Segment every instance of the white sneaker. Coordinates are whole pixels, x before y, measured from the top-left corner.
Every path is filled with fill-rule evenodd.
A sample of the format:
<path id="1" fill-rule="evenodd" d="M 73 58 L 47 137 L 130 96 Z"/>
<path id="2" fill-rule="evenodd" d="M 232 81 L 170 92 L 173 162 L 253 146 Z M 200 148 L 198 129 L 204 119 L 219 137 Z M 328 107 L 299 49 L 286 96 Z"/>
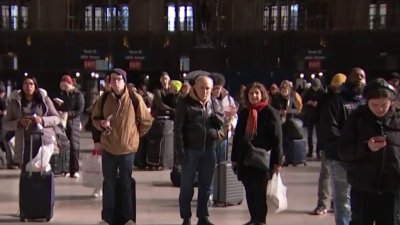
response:
<path id="1" fill-rule="evenodd" d="M 103 196 L 102 189 L 101 188 L 99 189 L 94 189 L 92 195 L 94 198 L 99 198 Z"/>
<path id="2" fill-rule="evenodd" d="M 79 179 L 80 178 L 80 174 L 77 172 L 75 172 L 73 176 L 73 178 L 75 178 Z"/>
<path id="3" fill-rule="evenodd" d="M 109 225 L 106 221 L 102 220 L 97 224 L 100 225 Z"/>
<path id="4" fill-rule="evenodd" d="M 135 224 L 132 220 L 130 220 L 128 221 L 123 225 L 135 225 Z"/>

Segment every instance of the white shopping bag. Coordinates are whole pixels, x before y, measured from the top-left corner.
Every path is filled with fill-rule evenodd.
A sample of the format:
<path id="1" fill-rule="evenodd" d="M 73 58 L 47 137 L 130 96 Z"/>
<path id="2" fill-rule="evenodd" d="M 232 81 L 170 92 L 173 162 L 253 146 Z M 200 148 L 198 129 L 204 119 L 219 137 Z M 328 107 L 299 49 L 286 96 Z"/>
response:
<path id="1" fill-rule="evenodd" d="M 89 155 L 83 159 L 83 167 L 82 180 L 83 186 L 93 188 L 101 188 L 102 186 L 103 180 L 102 169 L 101 156 L 99 155 Z"/>
<path id="2" fill-rule="evenodd" d="M 50 159 L 54 151 L 54 144 L 50 144 L 46 145 L 43 145 L 40 147 L 36 156 L 26 164 L 26 171 L 39 172 L 45 171 L 46 172 L 51 170 L 50 161 Z"/>
<path id="3" fill-rule="evenodd" d="M 274 173 L 272 178 L 269 182 L 267 186 L 267 204 L 269 209 L 277 213 L 287 209 L 288 206 L 286 192 L 287 188 L 286 187 L 282 182 L 281 178 L 280 173 Z"/>

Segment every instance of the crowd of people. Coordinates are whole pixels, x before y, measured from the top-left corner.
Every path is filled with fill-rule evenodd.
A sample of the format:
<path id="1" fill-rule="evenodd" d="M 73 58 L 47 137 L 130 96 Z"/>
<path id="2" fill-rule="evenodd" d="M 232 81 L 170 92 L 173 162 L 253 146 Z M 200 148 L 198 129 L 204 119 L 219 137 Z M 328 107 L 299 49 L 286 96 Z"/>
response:
<path id="1" fill-rule="evenodd" d="M 196 76 L 189 82 L 170 79 L 168 72 L 163 72 L 160 77 L 160 88 L 150 92 L 146 85 L 135 86 L 128 83 L 126 71 L 115 67 L 105 79 L 105 89 L 103 94 L 86 108 L 90 116 L 89 123 L 83 127 L 91 131 L 95 148 L 102 157 L 103 188 L 94 190 L 95 195 L 102 198 L 102 224 L 113 224 L 115 215 L 116 187 L 121 186 L 121 220 L 126 225 L 133 225 L 132 181 L 133 161 L 141 140 L 151 128 L 153 121 L 160 118 L 173 120 L 174 144 L 174 163 L 181 165 L 181 178 L 179 198 L 179 209 L 183 225 L 191 225 L 191 203 L 194 191 L 193 184 L 197 178 L 198 194 L 197 209 L 198 225 L 213 225 L 209 217 L 208 204 L 212 190 L 213 175 L 217 164 L 227 160 L 230 140 L 232 144 L 230 159 L 234 173 L 243 184 L 250 218 L 246 225 L 265 225 L 268 208 L 266 201 L 266 187 L 273 173 L 279 173 L 285 160 L 283 142 L 293 136 L 293 128 L 303 132 L 303 122 L 307 132 L 307 158 L 321 160 L 321 167 L 318 185 L 318 201 L 313 213 L 318 216 L 327 213 L 329 206 L 334 213 L 336 225 L 399 225 L 400 187 L 400 98 L 399 90 L 400 75 L 395 73 L 372 80 L 367 84 L 365 70 L 354 67 L 347 76 L 342 73 L 335 74 L 328 85 L 317 78 L 312 79 L 308 89 L 297 89 L 291 81 L 285 80 L 278 85 L 273 83 L 268 89 L 264 84 L 257 82 L 241 86 L 239 93 L 233 97 L 225 87 L 225 78 L 222 74 L 205 72 Z M 10 136 L 15 136 L 13 155 L 8 152 L 9 168 L 20 167 L 23 172 L 27 162 L 23 153 L 31 137 L 29 133 L 39 125 L 43 127 L 42 144 L 56 144 L 53 127 L 63 122 L 66 134 L 70 142 L 69 169 L 64 176 L 79 179 L 79 145 L 82 126 L 80 118 L 85 109 L 84 95 L 76 86 L 70 75 L 64 75 L 60 82 L 61 93 L 52 100 L 32 76 L 24 77 L 21 90 L 16 90 L 6 99 L 4 85 L 0 84 L 0 115 L 3 141 L 1 147 L 5 152 L 9 147 Z M 246 159 L 253 145 L 270 153 L 269 168 L 265 170 L 248 163 Z M 297 126 L 287 126 L 290 122 Z"/>

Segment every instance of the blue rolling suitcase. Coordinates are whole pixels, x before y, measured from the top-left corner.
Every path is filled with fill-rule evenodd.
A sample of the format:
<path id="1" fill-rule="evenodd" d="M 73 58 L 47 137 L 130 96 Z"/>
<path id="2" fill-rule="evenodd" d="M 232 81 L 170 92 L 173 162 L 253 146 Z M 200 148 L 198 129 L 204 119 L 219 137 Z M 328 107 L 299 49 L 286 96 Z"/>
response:
<path id="1" fill-rule="evenodd" d="M 54 175 L 52 171 L 46 172 L 29 172 L 25 171 L 25 166 L 28 161 L 33 158 L 33 149 L 35 146 L 35 156 L 38 149 L 41 145 L 41 133 L 37 133 L 30 135 L 30 141 L 29 160 L 27 160 L 27 154 L 23 153 L 23 166 L 20 178 L 19 189 L 19 197 L 20 217 L 20 221 L 31 220 L 43 219 L 49 221 L 53 216 L 54 201 L 55 197 L 54 179 Z M 23 152 L 25 152 L 25 143 Z"/>
<path id="2" fill-rule="evenodd" d="M 304 139 L 285 139 L 283 145 L 284 154 L 285 158 L 283 166 L 289 166 L 287 165 L 292 164 L 293 166 L 297 166 L 298 164 L 302 164 L 307 165 L 306 160 L 306 155 L 307 141 Z"/>

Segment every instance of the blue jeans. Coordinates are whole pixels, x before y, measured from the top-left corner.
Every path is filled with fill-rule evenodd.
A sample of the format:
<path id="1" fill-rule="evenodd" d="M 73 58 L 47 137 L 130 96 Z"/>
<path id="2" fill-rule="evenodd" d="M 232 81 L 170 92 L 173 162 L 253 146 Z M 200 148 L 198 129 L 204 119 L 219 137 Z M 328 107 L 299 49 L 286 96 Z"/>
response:
<path id="1" fill-rule="evenodd" d="M 194 191 L 193 183 L 196 171 L 198 171 L 198 190 L 197 213 L 197 217 L 209 217 L 208 208 L 208 203 L 209 197 L 212 192 L 212 182 L 215 168 L 216 160 L 216 156 L 214 148 L 204 150 L 186 149 L 184 155 L 182 166 L 181 182 L 179 200 L 180 212 L 181 218 L 186 219 L 191 218 L 191 202 L 193 197 Z"/>
<path id="2" fill-rule="evenodd" d="M 351 218 L 350 195 L 350 186 L 347 180 L 346 164 L 340 161 L 332 160 L 327 159 L 326 163 L 327 163 L 328 170 L 330 175 L 331 187 L 333 203 L 334 203 L 335 219 L 336 225 L 349 225 Z"/>
<path id="3" fill-rule="evenodd" d="M 132 194 L 132 177 L 132 170 L 134 158 L 134 152 L 126 155 L 114 155 L 110 153 L 103 149 L 102 154 L 102 169 L 104 181 L 103 182 L 103 199 L 102 203 L 103 207 L 102 212 L 102 219 L 108 223 L 112 224 L 114 217 L 115 200 L 117 180 L 118 176 L 121 183 L 122 190 L 124 190 L 121 194 L 122 198 L 121 200 L 123 221 L 128 221 L 133 217 Z"/>
<path id="4" fill-rule="evenodd" d="M 328 169 L 325 154 L 322 150 L 321 155 L 321 166 L 318 183 L 318 199 L 317 206 L 324 206 L 327 210 L 330 205 L 331 192 L 329 184 L 330 177 Z"/>

